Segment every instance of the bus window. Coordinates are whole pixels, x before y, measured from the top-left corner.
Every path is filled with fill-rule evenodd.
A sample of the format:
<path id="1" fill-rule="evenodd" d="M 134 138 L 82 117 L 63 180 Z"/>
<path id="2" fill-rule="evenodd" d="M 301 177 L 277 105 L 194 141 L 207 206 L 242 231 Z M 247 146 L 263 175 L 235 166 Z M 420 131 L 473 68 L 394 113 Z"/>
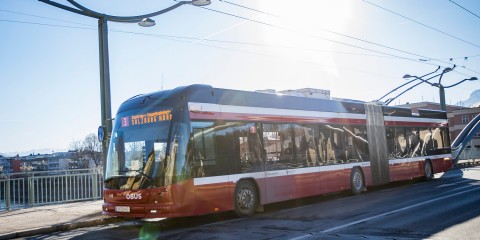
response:
<path id="1" fill-rule="evenodd" d="M 330 125 L 321 125 L 320 128 L 321 136 L 325 138 L 323 139 L 324 143 L 326 161 L 325 164 L 329 165 L 334 164 L 340 164 L 344 162 L 346 158 L 344 150 L 344 137 L 345 131 L 340 126 Z"/>
<path id="2" fill-rule="evenodd" d="M 362 126 L 344 126 L 343 128 L 346 134 L 346 154 L 347 162 L 356 162 L 369 161 L 369 155 L 367 135 L 366 132 L 366 128 Z"/>
<path id="3" fill-rule="evenodd" d="M 406 132 L 406 128 L 403 127 L 399 128 L 396 128 L 396 145 L 397 145 L 396 149 L 396 153 L 395 153 L 397 157 L 395 158 L 403 158 L 407 157 L 407 143 Z"/>
<path id="4" fill-rule="evenodd" d="M 426 146 L 427 146 L 427 150 L 432 150 L 444 147 L 442 134 L 442 130 L 439 128 L 431 128 L 429 130 L 431 134 Z"/>
<path id="5" fill-rule="evenodd" d="M 407 138 L 409 147 L 408 148 L 408 157 L 414 157 L 421 156 L 421 151 L 423 143 L 421 142 L 423 142 L 420 137 L 420 132 L 418 128 L 407 128 Z"/>
<path id="6" fill-rule="evenodd" d="M 395 128 L 393 127 L 386 127 L 386 135 L 387 147 L 387 151 L 388 159 L 390 160 L 395 159 L 394 152 L 395 146 L 394 141 L 395 143 Z"/>
<path id="7" fill-rule="evenodd" d="M 215 126 L 216 131 L 215 136 L 215 143 L 217 151 L 216 153 L 217 157 L 217 164 L 220 175 L 231 174 L 237 174 L 241 172 L 240 167 L 240 148 L 238 138 L 235 138 L 234 135 L 235 128 L 242 124 L 237 122 L 227 122 L 223 123 L 220 123 Z"/>
<path id="8" fill-rule="evenodd" d="M 194 173 L 195 177 L 199 177 L 214 176 L 218 175 L 218 171 L 217 166 L 215 148 L 215 135 L 213 123 L 202 123 L 198 122 L 196 123 L 192 123 L 192 128 L 194 151 L 193 149 L 194 163 Z"/>
<path id="9" fill-rule="evenodd" d="M 145 146 L 145 142 L 144 141 L 141 141 L 137 142 L 130 142 L 125 144 L 125 152 L 126 158 L 130 160 L 131 161 L 127 162 L 124 170 L 127 171 L 127 175 L 135 176 L 137 174 L 136 171 L 138 171 L 143 168 L 143 164 L 145 160 L 144 153 Z"/>
<path id="10" fill-rule="evenodd" d="M 264 152 L 263 147 L 260 136 L 261 130 L 258 124 L 252 123 L 248 123 L 238 127 L 234 133 L 238 141 L 240 152 L 241 173 L 262 171 L 263 169 Z"/>
<path id="11" fill-rule="evenodd" d="M 278 170 L 286 168 L 286 159 L 290 157 L 292 153 L 286 148 L 284 144 L 291 144 L 291 140 L 285 140 L 285 136 L 289 136 L 289 129 L 288 125 L 284 124 L 263 124 L 263 137 L 266 155 L 266 162 L 267 170 Z"/>
<path id="12" fill-rule="evenodd" d="M 311 128 L 304 126 L 296 125 L 292 125 L 293 129 L 294 137 L 294 142 L 296 143 L 295 160 L 297 164 L 292 167 L 300 167 L 313 166 L 317 165 L 316 155 L 314 143 L 314 132 L 313 128 Z"/>

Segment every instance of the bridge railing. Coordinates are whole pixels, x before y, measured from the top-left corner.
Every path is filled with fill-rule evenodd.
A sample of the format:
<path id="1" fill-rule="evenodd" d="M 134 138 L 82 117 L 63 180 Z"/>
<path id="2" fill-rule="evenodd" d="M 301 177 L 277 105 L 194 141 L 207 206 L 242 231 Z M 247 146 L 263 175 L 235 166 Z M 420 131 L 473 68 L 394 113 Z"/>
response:
<path id="1" fill-rule="evenodd" d="M 101 170 L 93 169 L 79 169 L 74 170 L 35 172 L 26 172 L 0 176 L 0 211 L 37 206 L 41 205 L 56 204 L 76 201 L 102 199 L 103 178 Z"/>

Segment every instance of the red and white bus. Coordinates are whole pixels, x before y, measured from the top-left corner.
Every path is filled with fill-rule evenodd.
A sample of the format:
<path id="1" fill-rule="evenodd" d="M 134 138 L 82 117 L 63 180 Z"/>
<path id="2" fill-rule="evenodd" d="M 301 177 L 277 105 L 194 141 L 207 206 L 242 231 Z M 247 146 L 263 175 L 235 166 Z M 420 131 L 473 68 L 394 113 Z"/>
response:
<path id="1" fill-rule="evenodd" d="M 394 181 L 423 177 L 429 181 L 435 173 L 447 171 L 452 166 L 446 112 L 422 110 L 415 114 L 409 109 L 384 106 L 372 103 L 320 99 L 214 88 L 206 85 L 192 85 L 137 96 L 125 101 L 120 107 L 117 113 L 107 159 L 104 193 L 103 213 L 108 215 L 141 218 L 175 217 L 197 215 L 233 210 L 240 216 L 250 216 L 266 204 L 334 192 L 349 190 L 354 194 L 359 194 L 369 186 L 385 184 Z"/>

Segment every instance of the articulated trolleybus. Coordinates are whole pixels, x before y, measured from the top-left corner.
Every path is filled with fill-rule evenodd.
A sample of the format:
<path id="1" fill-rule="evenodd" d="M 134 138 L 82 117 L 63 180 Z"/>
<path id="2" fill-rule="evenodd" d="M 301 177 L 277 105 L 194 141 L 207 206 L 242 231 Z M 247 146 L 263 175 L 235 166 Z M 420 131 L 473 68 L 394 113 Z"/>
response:
<path id="1" fill-rule="evenodd" d="M 133 97 L 123 103 L 117 113 L 107 159 L 104 193 L 103 213 L 108 215 L 141 218 L 155 218 L 187 216 L 234 210 L 241 217 L 249 216 L 262 209 L 265 204 L 347 190 L 358 195 L 369 186 L 385 184 L 394 181 L 416 178 L 432 179 L 434 173 L 443 172 L 452 167 L 446 112 L 421 110 L 413 115 L 410 109 L 383 106 L 376 104 L 320 99 L 214 88 L 204 85 L 192 85 Z"/>

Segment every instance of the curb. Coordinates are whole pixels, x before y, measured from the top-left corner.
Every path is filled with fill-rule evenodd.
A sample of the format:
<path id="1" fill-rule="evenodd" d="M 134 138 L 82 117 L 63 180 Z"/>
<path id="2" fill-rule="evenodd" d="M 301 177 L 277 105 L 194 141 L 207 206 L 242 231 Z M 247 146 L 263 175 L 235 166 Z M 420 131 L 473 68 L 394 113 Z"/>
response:
<path id="1" fill-rule="evenodd" d="M 75 229 L 89 227 L 114 223 L 124 222 L 125 220 L 120 218 L 111 217 L 107 218 L 103 218 L 81 222 L 68 223 L 64 223 L 32 229 L 17 231 L 17 232 L 0 235 L 0 240 L 7 239 L 18 238 L 22 238 L 31 236 L 51 233 L 56 232 L 67 231 Z"/>

